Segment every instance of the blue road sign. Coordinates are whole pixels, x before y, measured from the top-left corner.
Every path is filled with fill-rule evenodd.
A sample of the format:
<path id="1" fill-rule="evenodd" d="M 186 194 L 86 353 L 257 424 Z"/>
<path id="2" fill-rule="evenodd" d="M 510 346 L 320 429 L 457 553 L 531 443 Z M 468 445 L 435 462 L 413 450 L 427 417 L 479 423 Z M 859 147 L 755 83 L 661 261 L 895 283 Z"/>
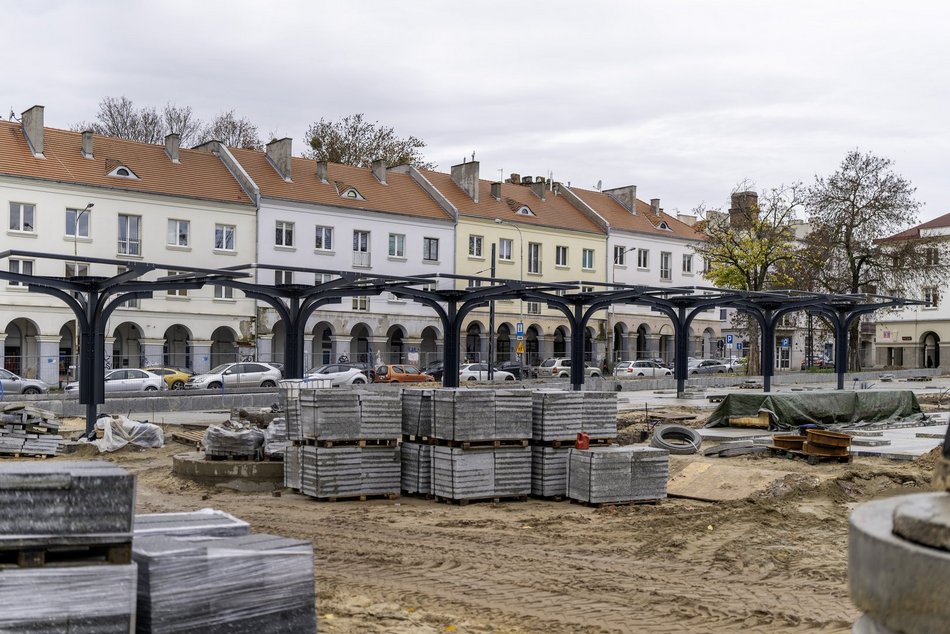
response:
<path id="1" fill-rule="evenodd" d="M 789 338 L 785 337 L 787 338 L 782 338 L 781 343 L 781 347 L 788 347 L 790 346 L 790 342 Z"/>
<path id="2" fill-rule="evenodd" d="M 741 350 L 743 349 L 743 345 L 742 342 L 737 342 L 736 344 L 736 348 L 737 350 Z"/>
<path id="3" fill-rule="evenodd" d="M 734 335 L 728 334 L 730 335 L 726 335 L 726 342 L 728 345 L 732 345 L 734 341 L 733 336 Z"/>
<path id="4" fill-rule="evenodd" d="M 520 338 L 524 336 L 524 327 L 523 322 L 517 322 L 516 325 L 516 336 Z"/>

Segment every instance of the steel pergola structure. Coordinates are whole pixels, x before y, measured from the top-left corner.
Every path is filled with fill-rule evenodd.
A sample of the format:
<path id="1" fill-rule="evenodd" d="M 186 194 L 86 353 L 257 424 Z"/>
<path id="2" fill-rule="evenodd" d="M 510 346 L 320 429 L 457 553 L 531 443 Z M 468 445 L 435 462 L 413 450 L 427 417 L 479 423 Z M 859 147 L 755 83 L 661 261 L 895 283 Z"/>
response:
<path id="1" fill-rule="evenodd" d="M 440 320 L 444 334 L 444 387 L 457 387 L 462 323 L 472 311 L 502 299 L 541 302 L 564 315 L 571 329 L 571 389 L 584 389 L 584 331 L 594 314 L 617 304 L 645 306 L 670 318 L 674 332 L 676 394 L 684 395 L 687 376 L 689 327 L 698 314 L 713 308 L 731 307 L 748 314 L 761 326 L 763 389 L 768 393 L 774 373 L 774 336 L 781 317 L 801 309 L 826 317 L 835 330 L 837 388 L 843 390 L 850 325 L 861 316 L 882 309 L 923 303 L 917 300 L 877 295 L 826 294 L 787 290 L 757 292 L 700 287 L 658 287 L 587 281 L 540 282 L 438 273 L 409 276 L 396 276 L 252 263 L 217 269 L 198 268 L 129 260 L 81 257 L 16 250 L 0 251 L 0 259 L 23 258 L 115 266 L 119 272 L 112 276 L 45 276 L 0 270 L 0 279 L 25 285 L 28 290 L 57 298 L 73 311 L 79 325 L 81 342 L 94 342 L 80 347 L 79 399 L 86 407 L 86 431 L 92 434 L 99 405 L 104 402 L 104 343 L 106 323 L 116 308 L 133 299 L 151 298 L 156 291 L 198 289 L 209 283 L 229 287 L 272 307 L 285 323 L 285 377 L 303 377 L 303 344 L 307 320 L 319 307 L 341 303 L 343 298 L 388 292 L 429 307 Z M 279 270 L 316 276 L 314 284 L 263 284 L 253 278 L 259 270 Z M 147 273 L 163 269 L 177 272 L 151 280 L 142 279 Z"/>

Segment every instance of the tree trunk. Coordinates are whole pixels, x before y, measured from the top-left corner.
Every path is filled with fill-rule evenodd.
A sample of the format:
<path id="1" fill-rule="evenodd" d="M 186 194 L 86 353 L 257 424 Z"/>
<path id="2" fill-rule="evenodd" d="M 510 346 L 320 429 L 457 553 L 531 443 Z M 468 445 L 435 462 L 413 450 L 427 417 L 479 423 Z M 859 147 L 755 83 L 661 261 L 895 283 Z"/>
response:
<path id="1" fill-rule="evenodd" d="M 850 326 L 848 337 L 849 342 L 847 351 L 848 357 L 848 367 L 850 372 L 857 372 L 861 370 L 860 347 L 860 318 L 855 320 Z"/>

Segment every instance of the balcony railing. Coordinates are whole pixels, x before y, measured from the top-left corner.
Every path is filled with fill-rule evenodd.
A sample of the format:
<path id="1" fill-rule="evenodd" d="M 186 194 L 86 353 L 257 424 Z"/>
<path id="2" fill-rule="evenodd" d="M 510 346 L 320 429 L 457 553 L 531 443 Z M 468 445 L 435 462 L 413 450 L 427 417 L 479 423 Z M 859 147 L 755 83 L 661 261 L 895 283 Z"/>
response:
<path id="1" fill-rule="evenodd" d="M 353 267 L 365 267 L 367 268 L 371 266 L 371 255 L 369 252 L 355 251 L 353 253 Z"/>

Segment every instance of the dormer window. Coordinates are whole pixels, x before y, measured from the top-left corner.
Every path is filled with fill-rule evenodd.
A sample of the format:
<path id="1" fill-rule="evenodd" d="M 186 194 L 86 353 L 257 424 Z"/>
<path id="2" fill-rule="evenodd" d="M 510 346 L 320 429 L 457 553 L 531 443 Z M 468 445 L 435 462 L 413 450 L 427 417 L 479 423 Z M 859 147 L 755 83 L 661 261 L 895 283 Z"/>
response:
<path id="1" fill-rule="evenodd" d="M 535 216 L 536 214 L 530 210 L 527 206 L 521 206 L 516 212 L 516 214 L 524 216 Z"/>
<path id="2" fill-rule="evenodd" d="M 341 197 L 354 200 L 366 200 L 356 189 L 351 187 L 345 190 L 341 195 Z"/>
<path id="3" fill-rule="evenodd" d="M 120 165 L 109 172 L 108 176 L 131 179 L 137 180 L 140 178 L 128 168 L 123 165 Z"/>
<path id="4" fill-rule="evenodd" d="M 661 221 L 659 225 L 659 229 L 664 230 L 671 231 L 670 227 L 669 226 L 665 221 Z"/>

